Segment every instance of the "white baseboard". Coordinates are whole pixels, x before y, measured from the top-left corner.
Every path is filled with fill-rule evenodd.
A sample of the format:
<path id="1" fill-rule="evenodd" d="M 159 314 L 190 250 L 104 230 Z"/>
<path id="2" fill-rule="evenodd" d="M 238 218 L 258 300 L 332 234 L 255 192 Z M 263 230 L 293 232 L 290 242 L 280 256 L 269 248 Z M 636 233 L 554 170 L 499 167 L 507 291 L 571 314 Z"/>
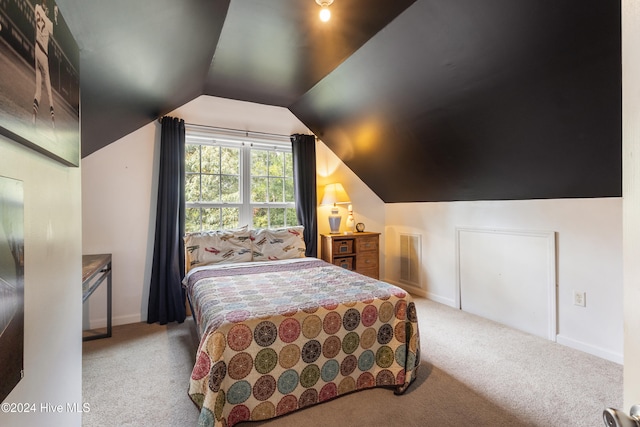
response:
<path id="1" fill-rule="evenodd" d="M 450 298 L 446 298 L 432 293 L 427 292 L 427 296 L 426 297 L 430 300 L 458 309 L 459 308 L 456 304 L 455 300 Z"/>
<path id="2" fill-rule="evenodd" d="M 599 357 L 603 359 L 611 361 L 622 365 L 624 358 L 622 354 L 616 353 L 606 349 L 588 344 L 583 342 L 572 339 L 558 334 L 556 337 L 557 343 Z"/>
<path id="3" fill-rule="evenodd" d="M 137 315 L 131 315 L 119 316 L 112 318 L 112 326 L 122 325 L 134 323 L 138 323 L 142 321 L 139 314 Z M 107 320 L 105 316 L 105 318 L 94 319 L 90 319 L 89 324 L 89 328 L 91 329 L 106 328 L 107 324 Z"/>
<path id="4" fill-rule="evenodd" d="M 401 288 L 413 295 L 420 296 L 439 303 L 452 307 L 457 308 L 453 299 L 442 297 L 435 294 L 429 292 L 423 289 L 403 283 L 391 280 L 385 279 L 385 281 Z"/>

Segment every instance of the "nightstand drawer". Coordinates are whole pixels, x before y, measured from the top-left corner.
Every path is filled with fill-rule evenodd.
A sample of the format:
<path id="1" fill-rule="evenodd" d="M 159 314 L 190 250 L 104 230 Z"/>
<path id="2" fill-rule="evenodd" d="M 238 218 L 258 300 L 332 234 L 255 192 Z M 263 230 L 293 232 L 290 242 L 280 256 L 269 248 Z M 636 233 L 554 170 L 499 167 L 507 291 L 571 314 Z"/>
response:
<path id="1" fill-rule="evenodd" d="M 363 237 L 358 239 L 357 244 L 357 252 L 374 251 L 378 251 L 378 243 L 379 241 L 378 236 L 373 236 L 369 237 Z"/>
<path id="2" fill-rule="evenodd" d="M 335 240 L 332 242 L 333 248 L 332 248 L 334 256 L 339 256 L 342 254 L 350 254 L 354 252 L 353 243 L 353 239 L 348 239 L 344 240 Z"/>
<path id="3" fill-rule="evenodd" d="M 349 270 L 353 270 L 353 257 L 345 257 L 343 258 L 335 258 L 333 263 L 336 265 Z"/>
<path id="4" fill-rule="evenodd" d="M 378 252 L 371 251 L 369 252 L 363 252 L 358 254 L 356 261 L 356 270 L 360 271 L 367 269 L 378 269 L 378 262 L 379 264 L 378 256 Z"/>

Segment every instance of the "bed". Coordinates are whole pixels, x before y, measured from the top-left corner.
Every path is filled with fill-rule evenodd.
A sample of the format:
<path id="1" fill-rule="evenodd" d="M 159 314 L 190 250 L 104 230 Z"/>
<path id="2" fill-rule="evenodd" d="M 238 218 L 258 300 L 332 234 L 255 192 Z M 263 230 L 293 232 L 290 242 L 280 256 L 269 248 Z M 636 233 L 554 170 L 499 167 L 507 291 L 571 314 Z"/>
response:
<path id="1" fill-rule="evenodd" d="M 314 258 L 305 258 L 301 227 L 290 227 L 276 230 L 254 230 L 240 229 L 221 232 L 192 234 L 185 237 L 187 273 L 184 283 L 200 339 L 189 387 L 189 396 L 200 410 L 199 425 L 231 427 L 239 422 L 269 419 L 359 390 L 375 387 L 388 387 L 401 395 L 415 379 L 420 360 L 419 334 L 415 304 L 405 290 Z"/>

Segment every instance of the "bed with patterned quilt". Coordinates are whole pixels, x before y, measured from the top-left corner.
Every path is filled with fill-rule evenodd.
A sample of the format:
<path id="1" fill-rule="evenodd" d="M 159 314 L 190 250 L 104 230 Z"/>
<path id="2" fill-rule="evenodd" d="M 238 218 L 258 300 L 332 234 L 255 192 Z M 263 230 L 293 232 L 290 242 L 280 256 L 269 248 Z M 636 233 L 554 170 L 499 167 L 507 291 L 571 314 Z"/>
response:
<path id="1" fill-rule="evenodd" d="M 184 282 L 200 338 L 188 394 L 200 410 L 199 425 L 231 427 L 239 422 L 269 419 L 359 390 L 375 387 L 388 387 L 401 395 L 415 379 L 420 359 L 419 333 L 415 304 L 405 290 L 313 258 L 305 258 L 301 226 L 275 230 L 238 230 L 187 235 L 185 239 L 187 273 Z"/>

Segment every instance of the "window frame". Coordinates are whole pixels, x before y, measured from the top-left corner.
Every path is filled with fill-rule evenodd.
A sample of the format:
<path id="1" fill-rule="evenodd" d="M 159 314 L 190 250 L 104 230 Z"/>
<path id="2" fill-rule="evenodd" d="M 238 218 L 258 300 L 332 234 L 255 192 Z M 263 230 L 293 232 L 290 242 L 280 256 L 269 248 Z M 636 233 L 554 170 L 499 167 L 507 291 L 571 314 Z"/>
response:
<path id="1" fill-rule="evenodd" d="M 195 145 L 236 148 L 240 148 L 239 183 L 240 202 L 189 202 L 185 199 L 185 208 L 217 208 L 239 208 L 238 226 L 247 225 L 253 229 L 254 209 L 261 208 L 268 208 L 268 226 L 271 226 L 271 208 L 285 208 L 285 226 L 298 225 L 297 215 L 293 221 L 287 221 L 286 212 L 288 208 L 295 210 L 295 202 L 251 202 L 251 150 L 261 150 L 271 152 L 280 152 L 292 154 L 291 141 L 285 136 L 247 132 L 193 125 L 185 125 L 185 153 L 187 145 Z M 202 224 L 202 212 L 200 209 L 200 231 L 206 231 Z M 185 182 L 188 174 L 185 168 Z"/>

